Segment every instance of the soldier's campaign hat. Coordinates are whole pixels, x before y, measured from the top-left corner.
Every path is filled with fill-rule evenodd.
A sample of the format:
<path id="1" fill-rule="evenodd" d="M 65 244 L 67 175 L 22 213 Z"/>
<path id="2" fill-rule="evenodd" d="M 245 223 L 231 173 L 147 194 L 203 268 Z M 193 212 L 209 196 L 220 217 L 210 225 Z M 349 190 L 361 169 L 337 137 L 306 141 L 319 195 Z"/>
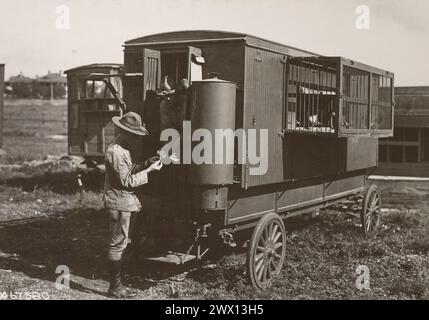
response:
<path id="1" fill-rule="evenodd" d="M 113 123 L 119 127 L 120 128 L 128 132 L 141 136 L 148 135 L 148 131 L 146 129 L 142 124 L 142 121 L 140 115 L 134 112 L 128 112 L 121 117 L 119 116 L 114 116 L 112 119 Z"/>

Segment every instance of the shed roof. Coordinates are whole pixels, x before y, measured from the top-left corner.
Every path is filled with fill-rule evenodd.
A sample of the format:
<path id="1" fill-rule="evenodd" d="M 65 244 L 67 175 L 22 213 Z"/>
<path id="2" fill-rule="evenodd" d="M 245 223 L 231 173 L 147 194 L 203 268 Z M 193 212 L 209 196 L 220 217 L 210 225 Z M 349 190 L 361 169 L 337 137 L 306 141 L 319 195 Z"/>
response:
<path id="1" fill-rule="evenodd" d="M 395 114 L 399 115 L 418 116 L 429 116 L 429 86 L 419 86 L 415 87 L 395 87 L 395 100 L 396 104 L 395 109 Z"/>
<path id="2" fill-rule="evenodd" d="M 32 78 L 24 76 L 25 75 L 20 74 L 19 75 L 13 76 L 11 76 L 7 82 L 12 84 L 13 83 L 30 83 L 34 80 Z"/>
<path id="3" fill-rule="evenodd" d="M 429 94 L 429 86 L 404 86 L 402 87 L 395 87 L 395 95 L 405 95 L 412 94 L 410 95 L 419 94 Z"/>

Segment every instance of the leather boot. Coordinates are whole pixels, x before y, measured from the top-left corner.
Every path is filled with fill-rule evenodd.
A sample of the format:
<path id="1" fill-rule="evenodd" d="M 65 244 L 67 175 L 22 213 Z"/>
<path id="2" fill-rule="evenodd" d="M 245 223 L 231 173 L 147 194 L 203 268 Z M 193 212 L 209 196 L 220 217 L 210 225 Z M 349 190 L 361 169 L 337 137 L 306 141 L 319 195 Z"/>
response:
<path id="1" fill-rule="evenodd" d="M 121 261 L 113 261 L 109 260 L 110 285 L 108 292 L 108 296 L 114 298 L 130 298 L 136 296 L 137 292 L 122 285 L 121 282 Z"/>

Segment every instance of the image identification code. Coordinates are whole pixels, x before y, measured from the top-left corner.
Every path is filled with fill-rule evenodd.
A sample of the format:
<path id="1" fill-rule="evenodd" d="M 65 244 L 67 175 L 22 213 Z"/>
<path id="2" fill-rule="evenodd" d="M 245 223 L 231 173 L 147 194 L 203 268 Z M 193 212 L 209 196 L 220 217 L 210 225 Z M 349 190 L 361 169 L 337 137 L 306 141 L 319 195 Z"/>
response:
<path id="1" fill-rule="evenodd" d="M 184 306 L 172 304 L 171 306 L 166 307 L 165 312 L 166 315 L 189 315 L 194 317 L 194 318 L 198 316 L 198 314 L 219 315 L 262 315 L 264 311 L 262 305 L 236 304 L 210 304 L 208 308 L 192 306 Z"/>
<path id="2" fill-rule="evenodd" d="M 0 291 L 0 300 L 49 300 L 50 298 L 48 293 L 46 292 L 40 292 L 20 291 L 15 292 L 13 291 Z"/>

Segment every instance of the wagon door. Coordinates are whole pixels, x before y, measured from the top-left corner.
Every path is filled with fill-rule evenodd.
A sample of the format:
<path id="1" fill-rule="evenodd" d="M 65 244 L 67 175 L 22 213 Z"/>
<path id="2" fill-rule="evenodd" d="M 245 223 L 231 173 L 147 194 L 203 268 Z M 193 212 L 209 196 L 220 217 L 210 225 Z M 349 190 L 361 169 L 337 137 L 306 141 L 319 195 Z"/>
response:
<path id="1" fill-rule="evenodd" d="M 244 180 L 242 184 L 244 188 L 254 186 L 281 182 L 284 180 L 283 161 L 283 140 L 281 135 L 283 126 L 284 87 L 285 83 L 285 67 L 283 55 L 278 54 L 254 48 L 246 48 L 246 58 L 245 87 L 244 104 L 245 108 L 244 115 L 244 128 L 253 130 L 248 131 L 248 163 L 243 167 L 243 171 Z M 262 161 L 259 164 L 260 172 L 256 174 L 252 173 L 251 169 L 259 166 L 250 163 L 250 151 L 255 157 L 255 151 Z M 251 144 L 254 140 L 256 145 L 256 150 L 252 150 Z M 266 141 L 261 139 L 265 131 L 267 134 Z M 251 131 L 256 132 L 256 139 L 250 135 Z M 261 159 L 267 158 L 265 163 Z M 265 166 L 266 172 L 262 172 Z"/>
<path id="2" fill-rule="evenodd" d="M 161 75 L 161 55 L 160 51 L 149 49 L 143 49 L 143 71 L 142 69 L 143 75 L 143 100 L 147 99 L 146 98 L 147 91 L 151 90 L 155 90 L 160 87 Z"/>
<path id="3" fill-rule="evenodd" d="M 204 59 L 202 56 L 202 52 L 200 48 L 189 46 L 188 49 L 188 78 L 190 82 L 202 80 L 202 67 L 204 63 Z"/>

